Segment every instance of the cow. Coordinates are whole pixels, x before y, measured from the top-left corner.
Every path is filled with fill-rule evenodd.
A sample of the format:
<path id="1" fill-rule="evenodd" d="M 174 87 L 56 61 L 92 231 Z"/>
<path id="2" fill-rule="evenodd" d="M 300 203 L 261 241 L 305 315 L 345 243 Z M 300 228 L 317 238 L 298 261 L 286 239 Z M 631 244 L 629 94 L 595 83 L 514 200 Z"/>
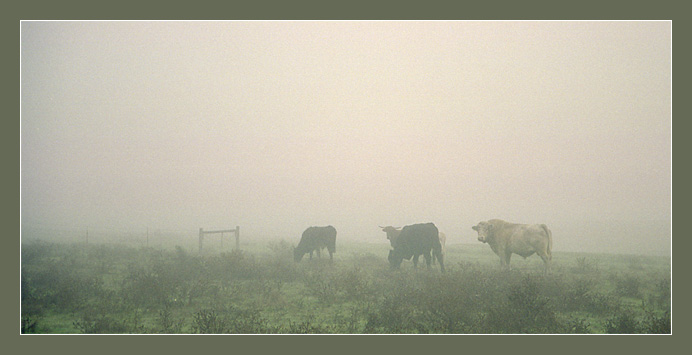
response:
<path id="1" fill-rule="evenodd" d="M 390 242 L 391 246 L 393 247 L 394 240 L 398 237 L 401 232 L 401 227 L 395 227 L 389 226 L 385 227 L 379 226 L 382 230 L 384 232 L 387 234 L 387 238 Z M 443 232 L 439 232 L 438 235 L 441 246 L 441 253 L 444 258 L 445 252 L 446 236 Z M 432 262 L 434 265 L 437 258 L 434 252 L 433 254 Z"/>
<path id="2" fill-rule="evenodd" d="M 389 240 L 393 248 L 389 251 L 388 260 L 392 269 L 398 269 L 403 259 L 410 260 L 413 258 L 414 267 L 417 267 L 419 256 L 423 255 L 426 261 L 427 267 L 431 268 L 431 252 L 439 261 L 441 272 L 445 272 L 438 229 L 433 223 L 428 223 L 424 224 L 417 224 L 406 226 L 402 229 L 396 238 Z"/>
<path id="3" fill-rule="evenodd" d="M 472 229 L 478 232 L 478 240 L 489 245 L 495 254 L 499 256 L 501 265 L 505 270 L 510 270 L 510 259 L 512 254 L 517 254 L 525 258 L 529 257 L 535 253 L 541 257 L 544 263 L 544 275 L 550 271 L 552 256 L 552 234 L 545 224 L 518 224 L 506 222 L 498 219 L 492 219 L 488 221 L 479 222 L 478 225 L 472 227 Z"/>
<path id="4" fill-rule="evenodd" d="M 333 253 L 335 253 L 336 230 L 332 225 L 324 227 L 310 227 L 305 230 L 297 247 L 294 248 L 294 262 L 300 262 L 304 255 L 309 252 L 311 260 L 313 255 L 313 251 L 317 251 L 317 256 L 321 258 L 320 252 L 322 248 L 327 248 L 330 256 L 330 262 L 333 261 Z"/>

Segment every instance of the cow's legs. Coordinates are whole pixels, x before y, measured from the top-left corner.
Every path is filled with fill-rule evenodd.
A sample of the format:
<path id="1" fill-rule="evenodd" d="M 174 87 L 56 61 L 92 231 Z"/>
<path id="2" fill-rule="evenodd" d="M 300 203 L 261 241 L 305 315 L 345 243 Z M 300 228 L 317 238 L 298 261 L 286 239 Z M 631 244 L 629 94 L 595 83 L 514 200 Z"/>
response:
<path id="1" fill-rule="evenodd" d="M 417 266 L 419 258 L 420 255 L 415 255 L 413 258 L 414 268 L 417 268 Z"/>
<path id="2" fill-rule="evenodd" d="M 320 249 L 316 249 L 317 257 L 321 259 L 321 253 Z"/>
<path id="3" fill-rule="evenodd" d="M 511 270 L 510 261 L 512 254 L 511 252 L 505 252 L 505 261 L 504 266 L 507 271 Z"/>
<path id="4" fill-rule="evenodd" d="M 431 267 L 431 256 L 429 252 L 424 254 L 423 254 L 426 261 L 427 268 L 430 269 Z"/>
<path id="5" fill-rule="evenodd" d="M 334 261 L 333 260 L 333 252 L 331 250 L 327 250 L 329 251 L 330 262 Z"/>
<path id="6" fill-rule="evenodd" d="M 540 253 L 539 255 L 543 261 L 544 263 L 544 274 L 547 275 L 550 270 L 551 258 L 547 255 L 544 253 Z"/>
<path id="7" fill-rule="evenodd" d="M 313 255 L 313 251 L 310 251 L 310 260 L 312 260 Z"/>

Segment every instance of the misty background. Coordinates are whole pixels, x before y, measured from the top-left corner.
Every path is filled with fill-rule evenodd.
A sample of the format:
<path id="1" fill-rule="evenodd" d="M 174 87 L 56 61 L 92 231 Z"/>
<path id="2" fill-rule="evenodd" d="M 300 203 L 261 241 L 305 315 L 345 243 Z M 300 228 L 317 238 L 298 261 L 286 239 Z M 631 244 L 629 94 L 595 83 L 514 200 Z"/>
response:
<path id="1" fill-rule="evenodd" d="M 241 228 L 241 239 L 282 238 L 296 243 L 307 226 L 332 224 L 338 231 L 337 239 L 388 243 L 378 226 L 434 222 L 447 236 L 447 243 L 479 243 L 471 226 L 494 217 L 517 223 L 545 223 L 553 230 L 554 250 L 671 255 L 671 23 L 667 21 L 568 22 L 376 21 L 64 22 L 22 21 L 21 32 L 21 238 L 49 237 L 59 231 L 105 230 L 142 233 L 147 229 L 188 232 L 195 241 L 198 229 Z"/>

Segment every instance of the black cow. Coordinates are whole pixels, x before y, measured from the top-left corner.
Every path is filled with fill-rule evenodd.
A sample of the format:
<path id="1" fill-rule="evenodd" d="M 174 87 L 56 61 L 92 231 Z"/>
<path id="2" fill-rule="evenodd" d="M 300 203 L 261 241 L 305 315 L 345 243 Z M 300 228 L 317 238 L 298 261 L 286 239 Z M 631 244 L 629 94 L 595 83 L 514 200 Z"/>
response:
<path id="1" fill-rule="evenodd" d="M 310 227 L 305 230 L 297 247 L 294 248 L 294 258 L 295 262 L 299 262 L 303 258 L 304 254 L 309 253 L 310 255 L 310 259 L 312 259 L 313 251 L 317 252 L 318 257 L 321 257 L 320 252 L 322 248 L 327 248 L 330 256 L 330 261 L 333 260 L 333 253 L 335 253 L 336 230 L 332 225 L 324 227 Z"/>
<path id="2" fill-rule="evenodd" d="M 419 256 L 423 255 L 426 261 L 427 267 L 431 268 L 431 251 L 438 260 L 440 265 L 441 271 L 445 271 L 442 252 L 442 247 L 439 238 L 439 232 L 436 226 L 432 223 L 417 224 L 406 226 L 402 230 L 398 237 L 392 241 L 392 248 L 389 253 L 388 259 L 392 268 L 399 268 L 403 259 L 409 260 L 413 257 L 414 267 L 417 267 Z"/>

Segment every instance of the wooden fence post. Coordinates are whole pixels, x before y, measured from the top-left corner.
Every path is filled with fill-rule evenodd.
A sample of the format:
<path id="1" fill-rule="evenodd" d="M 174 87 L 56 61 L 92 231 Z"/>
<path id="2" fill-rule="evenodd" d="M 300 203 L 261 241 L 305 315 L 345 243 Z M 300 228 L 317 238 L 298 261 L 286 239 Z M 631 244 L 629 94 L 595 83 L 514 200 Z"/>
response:
<path id="1" fill-rule="evenodd" d="M 203 244 L 203 237 L 204 231 L 203 233 L 203 228 L 200 228 L 199 231 L 199 252 L 203 251 L 202 250 Z"/>
<path id="2" fill-rule="evenodd" d="M 236 226 L 235 232 L 236 246 L 236 250 L 239 250 L 239 226 Z"/>

